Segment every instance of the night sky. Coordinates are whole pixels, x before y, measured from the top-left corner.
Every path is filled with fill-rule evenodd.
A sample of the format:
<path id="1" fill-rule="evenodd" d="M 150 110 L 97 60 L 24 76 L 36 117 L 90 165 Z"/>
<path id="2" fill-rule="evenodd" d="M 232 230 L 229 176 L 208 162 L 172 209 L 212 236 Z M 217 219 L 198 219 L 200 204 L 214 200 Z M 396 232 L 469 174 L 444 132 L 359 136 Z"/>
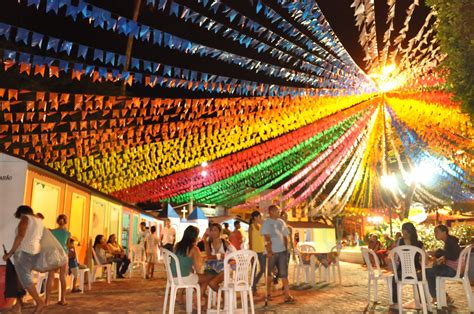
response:
<path id="1" fill-rule="evenodd" d="M 363 61 L 364 55 L 363 50 L 358 42 L 359 36 L 359 32 L 355 25 L 354 8 L 349 7 L 354 0 L 316 0 L 323 13 L 338 37 L 354 60 L 361 68 L 365 70 L 365 66 Z M 383 36 L 386 29 L 386 24 L 388 9 L 387 0 L 375 0 L 378 47 L 380 52 L 383 48 Z M 430 10 L 425 4 L 425 0 L 421 0 L 420 5 L 416 7 L 412 18 L 409 25 L 410 26 L 407 37 L 403 44 L 405 44 L 411 37 L 415 36 L 423 24 Z M 397 0 L 395 6 L 396 9 L 394 29 L 391 38 L 393 42 L 403 25 L 406 15 L 406 10 L 414 0 Z"/>

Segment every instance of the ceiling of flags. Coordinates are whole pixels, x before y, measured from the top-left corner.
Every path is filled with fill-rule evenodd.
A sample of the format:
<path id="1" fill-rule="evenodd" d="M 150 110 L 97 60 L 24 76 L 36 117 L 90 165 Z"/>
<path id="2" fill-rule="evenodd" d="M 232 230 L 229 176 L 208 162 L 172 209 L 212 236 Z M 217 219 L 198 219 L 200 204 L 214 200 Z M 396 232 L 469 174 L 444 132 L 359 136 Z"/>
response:
<path id="1" fill-rule="evenodd" d="M 434 68 L 443 59 L 434 36 L 435 13 L 429 14 L 415 37 L 407 39 L 408 26 L 418 1 L 408 7 L 406 20 L 400 28 L 394 26 L 395 0 L 388 0 L 387 26 L 381 45 L 377 43 L 373 0 L 357 0 L 353 2 L 355 22 L 361 33 L 360 42 L 364 50 L 367 74 L 355 63 L 335 34 L 316 2 L 280 0 L 142 0 L 137 22 L 133 21 L 134 1 L 30 0 L 5 0 L 0 15 L 0 55 L 3 65 L 0 71 L 0 151 L 30 160 L 126 202 L 152 207 L 161 202 L 185 203 L 192 199 L 196 202 L 242 208 L 277 199 L 288 207 L 305 207 L 311 215 L 333 216 L 342 213 L 361 213 L 364 209 L 381 210 L 389 206 L 400 207 L 408 195 L 428 206 L 436 206 L 473 199 L 473 128 L 469 118 L 447 94 L 433 88 L 420 91 L 419 87 L 436 86 L 444 82 Z M 392 189 L 384 188 L 381 182 L 389 176 L 401 183 Z M 125 55 L 128 37 L 134 37 L 130 61 Z M 384 74 L 383 68 L 396 63 L 396 70 Z M 382 95 L 378 91 L 396 87 L 397 91 Z M 122 96 L 123 85 L 127 96 Z"/>

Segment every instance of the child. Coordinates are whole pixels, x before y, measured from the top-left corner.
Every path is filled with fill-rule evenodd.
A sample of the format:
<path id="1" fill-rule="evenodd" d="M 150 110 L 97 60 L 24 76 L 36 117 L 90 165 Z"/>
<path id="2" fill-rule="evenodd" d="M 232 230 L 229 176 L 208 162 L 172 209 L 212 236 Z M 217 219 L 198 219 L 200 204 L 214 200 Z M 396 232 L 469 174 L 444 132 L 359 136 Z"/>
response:
<path id="1" fill-rule="evenodd" d="M 148 266 L 146 278 L 148 279 L 152 279 L 154 274 L 154 263 L 156 262 L 158 251 L 158 246 L 160 242 L 160 241 L 156 233 L 156 226 L 152 226 L 150 230 L 151 233 L 146 237 L 146 244 L 147 260 Z"/>
<path id="2" fill-rule="evenodd" d="M 68 258 L 69 274 L 74 276 L 71 288 L 71 292 L 74 293 L 82 291 L 76 287 L 76 284 L 78 275 L 79 265 L 77 260 L 77 256 L 74 245 L 74 239 L 70 238 L 68 244 Z"/>

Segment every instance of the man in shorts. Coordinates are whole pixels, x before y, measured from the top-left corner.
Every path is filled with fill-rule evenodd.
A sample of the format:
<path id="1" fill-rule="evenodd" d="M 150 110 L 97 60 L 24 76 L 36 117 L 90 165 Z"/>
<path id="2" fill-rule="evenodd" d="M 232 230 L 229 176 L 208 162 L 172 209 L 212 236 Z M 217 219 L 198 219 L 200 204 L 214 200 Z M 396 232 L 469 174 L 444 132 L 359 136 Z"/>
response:
<path id="1" fill-rule="evenodd" d="M 269 216 L 264 222 L 261 228 L 261 233 L 265 239 L 265 247 L 268 260 L 267 279 L 267 291 L 270 291 L 270 289 L 272 278 L 271 273 L 274 267 L 276 267 L 278 271 L 278 277 L 282 279 L 285 298 L 285 303 L 295 303 L 295 299 L 289 294 L 288 267 L 288 239 L 289 231 L 287 226 L 284 221 L 280 217 L 280 208 L 275 205 L 271 205 L 268 210 Z"/>

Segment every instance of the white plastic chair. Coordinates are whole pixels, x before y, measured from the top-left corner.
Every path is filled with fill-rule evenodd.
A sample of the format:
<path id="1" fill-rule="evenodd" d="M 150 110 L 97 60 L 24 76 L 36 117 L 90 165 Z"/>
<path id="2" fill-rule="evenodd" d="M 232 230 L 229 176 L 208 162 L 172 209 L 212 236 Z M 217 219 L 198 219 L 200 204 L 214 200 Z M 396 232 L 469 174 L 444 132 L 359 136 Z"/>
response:
<path id="1" fill-rule="evenodd" d="M 467 298 L 469 311 L 474 312 L 474 296 L 471 288 L 468 274 L 469 268 L 470 259 L 471 251 L 473 245 L 468 245 L 461 253 L 458 260 L 458 265 L 456 275 L 453 277 L 436 277 L 437 306 L 438 309 L 442 309 L 442 307 L 447 307 L 446 292 L 445 285 L 446 281 L 462 282 L 465 294 Z"/>
<path id="2" fill-rule="evenodd" d="M 36 289 L 39 296 L 40 294 L 40 296 L 44 294 L 46 290 L 46 284 L 47 274 L 49 273 L 41 273 L 36 271 L 32 271 L 32 274 L 31 274 L 33 278 L 36 278 Z M 42 292 L 41 289 L 42 285 L 44 288 L 44 290 Z"/>
<path id="3" fill-rule="evenodd" d="M 97 269 L 102 269 L 102 271 L 106 271 L 107 277 L 107 283 L 111 283 L 112 276 L 112 264 L 101 264 L 98 258 L 94 249 L 95 248 L 91 248 L 93 258 L 92 259 L 92 281 L 96 281 L 96 275 Z"/>
<path id="4" fill-rule="evenodd" d="M 255 312 L 252 289 L 252 285 L 256 270 L 257 260 L 258 260 L 256 252 L 249 250 L 238 250 L 227 255 L 224 259 L 224 281 L 222 286 L 218 288 L 217 301 L 217 314 L 219 314 L 221 310 L 221 293 L 224 293 L 224 307 L 228 307 L 229 313 L 234 313 L 237 309 L 237 305 L 235 301 L 237 297 L 237 293 L 241 293 L 241 300 L 242 310 L 244 314 L 248 314 L 248 303 L 250 302 L 251 313 L 254 314 Z"/>
<path id="5" fill-rule="evenodd" d="M 197 298 L 197 310 L 198 314 L 202 313 L 201 312 L 201 294 L 200 287 L 198 283 L 194 284 L 185 284 L 181 275 L 180 263 L 178 258 L 175 254 L 168 250 L 162 248 L 163 259 L 166 270 L 167 276 L 167 281 L 165 293 L 165 297 L 163 307 L 163 313 L 165 314 L 168 302 L 168 298 L 170 298 L 169 310 L 168 313 L 174 313 L 174 306 L 175 308 L 177 289 L 186 289 L 186 312 L 191 314 L 192 310 L 192 306 L 193 292 L 196 288 Z M 171 268 L 172 260 L 175 265 L 177 277 L 174 277 Z"/>
<path id="6" fill-rule="evenodd" d="M 403 245 L 395 248 L 390 251 L 389 256 L 392 261 L 394 276 L 397 286 L 397 294 L 399 301 L 399 313 L 402 314 L 402 285 L 410 285 L 414 287 L 414 294 L 417 305 L 418 305 L 418 298 L 420 296 L 423 313 L 427 313 L 428 310 L 432 311 L 431 302 L 431 298 L 429 294 L 428 283 L 426 279 L 425 264 L 426 266 L 426 253 L 421 249 L 411 245 Z M 415 260 L 419 253 L 421 257 L 421 281 L 418 277 L 418 273 L 415 264 Z M 397 257 L 401 265 L 401 275 L 399 280 L 397 265 L 395 262 Z"/>
<path id="7" fill-rule="evenodd" d="M 129 278 L 133 277 L 132 276 L 133 268 L 134 266 L 138 266 L 141 271 L 143 278 L 146 278 L 146 266 L 147 264 L 145 260 L 143 260 L 144 254 L 142 253 L 143 249 L 144 248 L 140 245 L 133 245 L 131 248 L 131 262 L 129 266 Z"/>
<path id="8" fill-rule="evenodd" d="M 378 280 L 384 280 L 387 284 L 390 301 L 390 305 L 393 303 L 392 296 L 392 282 L 393 274 L 384 274 L 380 268 L 379 261 L 374 251 L 370 249 L 366 248 L 361 248 L 361 252 L 364 260 L 367 266 L 368 276 L 368 304 L 371 304 L 371 299 L 372 281 L 375 295 L 374 302 L 378 303 Z M 375 262 L 375 270 L 373 266 L 372 266 L 369 254 L 372 256 Z"/>
<path id="9" fill-rule="evenodd" d="M 340 265 L 340 256 L 341 246 L 340 244 L 331 248 L 331 250 L 329 254 L 333 255 L 333 259 L 329 261 L 328 259 L 328 263 L 329 262 L 327 270 L 327 283 L 331 282 L 331 272 L 332 270 L 334 282 L 336 282 L 336 270 L 338 274 L 338 283 L 342 285 L 342 279 Z M 323 267 L 320 267 L 320 271 L 321 269 Z M 328 258 L 329 260 L 329 255 Z"/>
<path id="10" fill-rule="evenodd" d="M 304 258 L 303 260 L 302 252 L 316 252 L 315 248 L 309 245 L 300 245 L 299 249 L 295 249 L 296 260 L 296 264 L 293 271 L 294 275 L 294 281 L 298 286 L 300 283 L 300 278 L 303 271 L 305 275 L 305 281 L 312 284 L 315 284 L 315 278 L 316 262 L 315 264 L 316 259 L 312 256 L 313 257 L 309 262 L 305 263 Z"/>
<path id="11" fill-rule="evenodd" d="M 46 292 L 46 288 L 49 272 L 41 273 L 42 272 L 33 271 L 32 273 L 32 277 L 35 278 L 36 276 L 36 288 L 38 295 L 43 296 Z M 58 279 L 58 301 L 61 301 L 61 282 L 59 279 L 59 273 L 54 273 L 54 279 Z M 43 291 L 41 291 L 41 287 L 45 287 Z"/>
<path id="12" fill-rule="evenodd" d="M 85 275 L 87 272 L 88 276 L 88 289 L 91 290 L 92 276 L 89 268 L 79 268 L 78 270 L 79 284 L 79 288 L 81 291 L 81 293 L 84 293 L 84 281 Z M 74 278 L 74 274 L 71 274 L 71 282 L 73 282 Z M 71 287 L 71 291 L 73 288 L 75 287 Z"/>

